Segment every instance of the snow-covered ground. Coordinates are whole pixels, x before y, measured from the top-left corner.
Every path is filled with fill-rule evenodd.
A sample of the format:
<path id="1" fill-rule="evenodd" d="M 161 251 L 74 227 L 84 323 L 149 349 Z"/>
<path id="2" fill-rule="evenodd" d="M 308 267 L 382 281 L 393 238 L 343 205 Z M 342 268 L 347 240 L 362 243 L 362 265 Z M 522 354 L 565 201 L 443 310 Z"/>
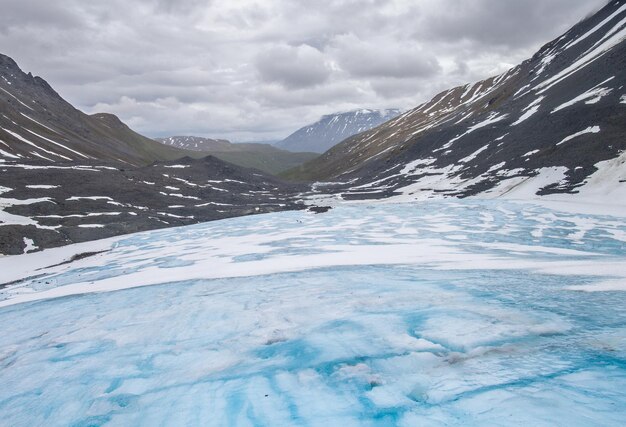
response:
<path id="1" fill-rule="evenodd" d="M 621 425 L 626 416 L 626 222 L 620 217 L 561 212 L 534 204 L 497 200 L 448 200 L 400 204 L 342 205 L 321 216 L 299 211 L 246 217 L 132 235 L 0 259 L 3 282 L 16 281 L 0 291 L 0 321 L 5 329 L 0 339 L 0 424 L 13 425 L 401 425 Z M 53 266 L 78 253 L 106 251 L 68 264 Z"/>

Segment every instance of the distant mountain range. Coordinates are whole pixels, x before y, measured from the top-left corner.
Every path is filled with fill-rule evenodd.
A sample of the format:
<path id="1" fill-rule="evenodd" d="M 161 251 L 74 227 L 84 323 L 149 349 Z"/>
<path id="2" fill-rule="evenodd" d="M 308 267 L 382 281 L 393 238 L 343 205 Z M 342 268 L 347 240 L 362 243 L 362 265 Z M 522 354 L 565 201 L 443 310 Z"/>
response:
<path id="1" fill-rule="evenodd" d="M 202 152 L 205 151 L 231 151 L 231 142 L 223 139 L 214 139 L 192 136 L 171 136 L 173 137 L 161 138 L 155 138 L 155 140 L 165 145 L 183 149 Z"/>
<path id="2" fill-rule="evenodd" d="M 504 194 L 527 196 L 579 192 L 589 181 L 604 186 L 606 194 L 617 191 L 626 197 L 626 7 L 625 1 L 611 1 L 599 12 L 579 23 L 562 36 L 544 46 L 530 59 L 498 76 L 442 92 L 429 101 L 377 127 L 343 141 L 316 159 L 284 175 L 293 179 L 344 182 L 338 185 L 324 187 L 324 192 L 341 192 L 344 199 L 402 196 L 406 199 L 419 199 L 448 196 L 463 197 L 474 195 L 493 197 Z"/>
<path id="3" fill-rule="evenodd" d="M 323 116 L 320 120 L 313 124 L 303 127 L 276 144 L 276 147 L 295 152 L 310 152 L 323 153 L 341 141 L 351 136 L 371 129 L 397 116 L 401 113 L 398 109 L 377 110 L 365 109 L 360 109 L 354 111 L 332 114 Z"/>
<path id="4" fill-rule="evenodd" d="M 174 136 L 166 138 L 156 138 L 158 142 L 171 147 L 209 154 L 228 162 L 245 167 L 258 169 L 267 173 L 276 174 L 300 165 L 317 157 L 317 153 L 297 152 L 291 152 L 277 148 L 269 144 L 253 143 L 232 143 L 228 140 L 207 138 L 192 136 Z"/>

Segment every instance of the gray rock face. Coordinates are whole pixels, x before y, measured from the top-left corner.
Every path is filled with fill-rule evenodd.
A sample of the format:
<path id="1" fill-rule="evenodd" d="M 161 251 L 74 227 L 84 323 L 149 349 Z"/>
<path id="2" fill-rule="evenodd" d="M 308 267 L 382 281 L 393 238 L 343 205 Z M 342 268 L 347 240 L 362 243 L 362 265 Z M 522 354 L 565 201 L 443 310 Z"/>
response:
<path id="1" fill-rule="evenodd" d="M 310 152 L 323 153 L 338 143 L 351 136 L 371 129 L 399 115 L 400 111 L 396 109 L 380 110 L 374 110 L 362 109 L 349 112 L 327 115 L 317 122 L 313 124 L 300 129 L 275 145 L 278 147 L 287 150 L 297 152 Z"/>
<path id="2" fill-rule="evenodd" d="M 22 72 L 11 58 L 0 55 L 0 254 L 15 254 L 139 231 L 258 213 L 301 208 L 296 196 L 303 189 L 282 182 L 262 172 L 233 165 L 214 157 L 195 160 L 184 155 L 207 156 L 206 152 L 190 151 L 164 145 L 135 133 L 112 114 L 85 115 L 62 99 L 43 79 Z"/>
<path id="3" fill-rule="evenodd" d="M 382 198 L 399 194 L 424 198 L 444 196 L 461 197 L 492 192 L 503 185 L 513 188 L 525 179 L 550 174 L 536 194 L 576 192 L 596 170 L 596 164 L 610 160 L 617 171 L 605 185 L 609 188 L 626 185 L 626 28 L 626 1 L 613 1 L 595 15 L 579 23 L 561 37 L 545 45 L 533 57 L 501 75 L 446 91 L 425 103 L 374 128 L 348 138 L 295 172 L 307 179 L 333 181 L 321 187 L 325 193 L 340 193 L 344 199 Z M 101 114 L 88 117 L 64 101 L 42 79 L 24 74 L 10 58 L 0 56 L 0 253 L 13 254 L 138 231 L 263 212 L 304 208 L 300 200 L 308 185 L 288 184 L 261 172 L 233 165 L 213 157 L 167 161 L 162 159 L 181 157 L 180 149 L 162 145 L 134 133 L 113 115 Z M 331 135 L 355 122 L 347 119 L 340 125 L 341 115 L 324 118 L 318 128 L 305 134 Z"/>
<path id="4" fill-rule="evenodd" d="M 135 165 L 145 165 L 157 160 L 164 160 L 184 157 L 188 152 L 174 148 L 165 146 L 134 132 L 112 114 L 102 114 L 88 115 L 78 110 L 68 103 L 41 78 L 24 73 L 11 58 L 0 54 L 0 159 L 9 160 L 43 160 L 51 162 L 102 160 L 123 162 Z"/>
<path id="5" fill-rule="evenodd" d="M 343 191 L 346 198 L 378 198 L 399 194 L 462 197 L 490 191 L 498 185 L 551 170 L 555 176 L 540 189 L 539 194 L 574 192 L 595 172 L 597 163 L 618 157 L 626 148 L 626 30 L 622 21 L 626 18 L 626 1 L 612 1 L 595 15 L 579 23 L 561 37 L 545 45 L 530 59 L 498 76 L 442 92 L 431 100 L 376 128 L 349 138 L 298 170 L 301 177 L 312 180 L 344 181 L 333 191 Z M 625 185 L 619 178 L 612 186 Z"/>

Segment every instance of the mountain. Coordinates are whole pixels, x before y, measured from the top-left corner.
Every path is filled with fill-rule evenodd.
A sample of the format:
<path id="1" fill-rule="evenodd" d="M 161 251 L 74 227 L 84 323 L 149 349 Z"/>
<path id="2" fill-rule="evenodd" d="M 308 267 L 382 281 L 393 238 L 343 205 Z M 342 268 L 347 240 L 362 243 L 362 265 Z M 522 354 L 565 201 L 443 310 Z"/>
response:
<path id="1" fill-rule="evenodd" d="M 253 143 L 238 143 L 234 144 L 229 141 L 220 139 L 219 140 L 192 136 L 174 136 L 166 138 L 157 138 L 156 140 L 165 145 L 191 151 L 209 154 L 228 162 L 249 168 L 254 168 L 272 174 L 277 174 L 298 166 L 317 157 L 317 153 L 293 152 L 277 148 L 269 144 Z"/>
<path id="2" fill-rule="evenodd" d="M 499 76 L 445 91 L 423 104 L 375 128 L 346 139 L 316 159 L 287 173 L 293 179 L 327 181 L 313 186 L 313 197 L 331 193 L 333 198 L 354 199 L 397 197 L 413 201 L 427 198 L 508 195 L 522 198 L 563 193 L 598 194 L 613 201 L 626 200 L 626 0 L 614 1 L 555 40 L 545 45 L 531 58 Z M 15 253 L 154 228 L 186 224 L 252 213 L 302 208 L 303 192 L 312 186 L 289 184 L 263 173 L 233 165 L 216 158 L 169 161 L 162 159 L 190 152 L 160 144 L 136 134 L 114 116 L 103 114 L 88 116 L 73 108 L 40 78 L 22 73 L 12 60 L 2 56 L 0 95 L 0 253 Z M 235 145 L 217 141 L 220 146 Z"/>
<path id="3" fill-rule="evenodd" d="M 625 426 L 626 415 L 626 192 L 619 196 L 613 191 L 626 185 L 624 139 L 623 34 L 625 18 L 617 4 L 541 51 L 536 58 L 497 78 L 448 91 L 410 113 L 348 142 L 356 151 L 328 151 L 351 164 L 334 163 L 309 171 L 334 180 L 298 186 L 212 157 L 154 162 L 143 167 L 102 160 L 0 159 L 0 252 L 21 254 L 0 259 L 0 426 L 290 426 Z M 468 198 L 397 203 L 373 202 L 318 206 L 319 215 L 296 211 L 192 224 L 230 216 L 300 208 L 302 198 L 377 198 L 394 195 L 410 200 L 444 196 L 526 194 L 566 191 L 578 172 L 586 184 L 572 191 L 602 188 L 613 203 L 573 204 L 573 210 L 591 208 L 596 213 L 564 212 L 563 205 Z M 264 10 L 236 21 L 245 33 L 228 32 L 228 41 L 251 36 L 250 27 Z M 148 231 L 32 253 L 38 249 L 136 231 Z M 151 19 L 149 8 L 144 8 L 149 38 L 164 18 Z M 271 12 L 299 17 L 290 1 L 286 10 L 275 4 Z M 89 24 L 102 22 L 104 9 L 97 8 L 98 16 L 81 13 Z M 111 128 L 117 124 L 112 116 L 100 117 Z M 188 41 L 176 26 L 173 37 Z"/>
<path id="4" fill-rule="evenodd" d="M 602 187 L 623 191 L 626 179 L 623 153 L 626 146 L 626 3 L 621 1 L 612 1 L 594 15 L 579 23 L 562 36 L 544 46 L 530 59 L 498 76 L 442 92 L 429 101 L 376 128 L 351 137 L 331 149 L 318 158 L 287 174 L 291 179 L 339 181 L 344 184 L 325 187 L 325 191 L 344 192 L 344 198 L 376 198 L 401 195 L 414 199 L 446 196 L 493 195 L 522 191 L 531 196 L 582 191 L 580 187 L 591 181 Z M 608 181 L 600 183 L 598 176 L 601 172 Z M 607 175 L 598 170 L 607 168 L 612 172 Z"/>
<path id="5" fill-rule="evenodd" d="M 194 154 L 189 152 L 162 145 L 133 131 L 112 114 L 100 114 L 88 115 L 78 110 L 66 101 L 43 79 L 23 72 L 13 60 L 7 56 L 0 54 L 0 159 L 37 159 L 52 162 L 77 160 L 82 161 L 95 159 L 126 162 L 135 165 L 145 165 L 156 160 L 170 160 Z"/>
<path id="6" fill-rule="evenodd" d="M 361 109 L 353 111 L 328 115 L 322 117 L 318 122 L 300 129 L 276 144 L 277 147 L 291 151 L 310 152 L 323 153 L 341 141 L 351 136 L 371 129 L 399 115 L 400 111 L 396 109 L 378 110 Z"/>
<path id="7" fill-rule="evenodd" d="M 303 208 L 297 199 L 304 188 L 285 183 L 260 171 L 242 168 L 201 152 L 169 147 L 135 133 L 115 116 L 110 114 L 86 115 L 61 98 L 43 79 L 22 72 L 13 60 L 0 55 L 0 254 L 15 254 L 145 230 L 182 225 L 251 214 Z"/>

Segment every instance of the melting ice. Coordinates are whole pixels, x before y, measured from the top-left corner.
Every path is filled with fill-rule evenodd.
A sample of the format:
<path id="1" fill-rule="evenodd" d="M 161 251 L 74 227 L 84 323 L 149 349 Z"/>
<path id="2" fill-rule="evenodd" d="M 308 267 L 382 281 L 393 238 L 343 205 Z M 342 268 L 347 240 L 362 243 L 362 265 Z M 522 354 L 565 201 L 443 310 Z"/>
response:
<path id="1" fill-rule="evenodd" d="M 247 217 L 115 238 L 104 244 L 108 251 L 76 262 L 49 267 L 67 248 L 1 259 L 0 268 L 10 279 L 31 276 L 0 290 L 0 324 L 0 426 L 180 425 L 363 426 L 401 425 L 622 425 L 626 417 L 626 224 L 622 218 L 561 213 L 534 205 L 497 201 L 448 201 L 413 204 L 339 207 L 321 215 L 293 212 Z M 17 265 L 48 267 L 28 274 L 17 272 Z"/>

